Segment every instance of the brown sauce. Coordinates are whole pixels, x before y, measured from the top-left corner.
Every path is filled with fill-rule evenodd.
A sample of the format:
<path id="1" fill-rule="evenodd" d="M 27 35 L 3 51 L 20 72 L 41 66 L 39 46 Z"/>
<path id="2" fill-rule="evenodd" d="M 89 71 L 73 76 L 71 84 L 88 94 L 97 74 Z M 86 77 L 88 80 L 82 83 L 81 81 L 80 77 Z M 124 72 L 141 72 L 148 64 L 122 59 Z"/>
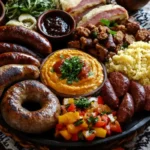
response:
<path id="1" fill-rule="evenodd" d="M 55 16 L 50 16 L 46 18 L 45 19 L 42 24 L 42 30 L 47 34 L 51 36 L 61 36 L 66 34 L 70 31 L 70 27 L 61 17 Z"/>

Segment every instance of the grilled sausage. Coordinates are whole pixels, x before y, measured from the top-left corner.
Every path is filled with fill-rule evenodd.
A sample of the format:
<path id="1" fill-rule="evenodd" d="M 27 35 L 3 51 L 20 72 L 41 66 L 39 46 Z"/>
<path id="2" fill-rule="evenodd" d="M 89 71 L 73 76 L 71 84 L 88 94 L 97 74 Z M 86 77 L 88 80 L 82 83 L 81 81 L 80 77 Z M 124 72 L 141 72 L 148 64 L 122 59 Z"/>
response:
<path id="1" fill-rule="evenodd" d="M 119 107 L 119 109 L 117 113 L 117 119 L 120 123 L 124 123 L 129 120 L 131 119 L 134 114 L 134 102 L 132 96 L 128 93 L 127 92 L 123 99 Z"/>
<path id="2" fill-rule="evenodd" d="M 38 59 L 34 58 L 34 57 L 23 53 L 15 52 L 9 52 L 1 54 L 0 55 L 0 61 L 1 59 L 0 63 L 0 67 L 4 65 L 13 64 L 29 64 L 34 65 L 38 67 L 40 66 L 40 63 Z"/>
<path id="3" fill-rule="evenodd" d="M 2 101 L 1 107 L 2 115 L 7 123 L 12 127 L 18 130 L 29 133 L 41 133 L 46 131 L 49 130 L 55 126 L 57 122 L 57 118 L 60 112 L 60 106 L 58 98 L 49 90 L 46 86 L 39 82 L 34 80 L 26 80 L 15 84 L 7 90 Z M 34 107 L 36 103 L 40 105 L 40 107 Z M 24 105 L 28 103 L 28 106 Z"/>
<path id="4" fill-rule="evenodd" d="M 40 61 L 41 61 L 41 59 L 37 54 L 33 52 L 29 49 L 23 46 L 15 44 L 10 43 L 6 43 L 0 42 L 0 54 L 8 52 L 19 52 L 27 54 L 32 56 L 36 58 Z"/>
<path id="5" fill-rule="evenodd" d="M 1 96 L 5 88 L 18 81 L 20 81 L 26 79 L 37 79 L 39 76 L 39 70 L 36 66 L 30 65 L 16 65 L 12 64 L 14 65 L 7 65 L 0 67 L 0 96 Z"/>
<path id="6" fill-rule="evenodd" d="M 50 42 L 45 38 L 43 36 L 36 32 L 20 26 L 1 26 L 0 29 L 0 42 L 13 42 L 21 44 L 24 44 L 33 48 L 37 52 L 44 55 L 47 55 L 52 52 L 52 48 Z"/>
<path id="7" fill-rule="evenodd" d="M 129 88 L 130 82 L 130 80 L 125 76 L 121 73 L 119 72 L 113 72 L 109 74 L 109 80 L 111 84 L 112 85 L 115 92 L 118 97 L 124 96 L 127 92 Z"/>
<path id="8" fill-rule="evenodd" d="M 101 90 L 101 95 L 105 103 L 109 106 L 114 109 L 118 107 L 119 103 L 119 100 L 115 93 L 113 88 L 109 80 L 107 80 Z"/>
<path id="9" fill-rule="evenodd" d="M 144 87 L 145 89 L 146 96 L 145 99 L 145 110 L 150 111 L 150 85 L 148 85 Z"/>
<path id="10" fill-rule="evenodd" d="M 133 98 L 135 107 L 135 112 L 139 112 L 143 110 L 145 105 L 145 91 L 144 87 L 140 84 L 134 81 L 131 81 L 130 88 L 130 92 Z"/>

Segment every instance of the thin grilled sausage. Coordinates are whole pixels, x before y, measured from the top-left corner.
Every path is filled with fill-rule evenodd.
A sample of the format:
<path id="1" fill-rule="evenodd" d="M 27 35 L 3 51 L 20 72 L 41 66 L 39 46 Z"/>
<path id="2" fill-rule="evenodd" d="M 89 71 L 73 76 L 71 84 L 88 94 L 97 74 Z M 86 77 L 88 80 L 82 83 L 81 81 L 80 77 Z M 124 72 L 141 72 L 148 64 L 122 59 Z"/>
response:
<path id="1" fill-rule="evenodd" d="M 144 87 L 140 84 L 134 81 L 131 81 L 130 88 L 130 92 L 133 98 L 135 107 L 135 112 L 139 112 L 143 110 L 144 110 L 145 102 L 145 91 Z"/>
<path id="2" fill-rule="evenodd" d="M 19 81 L 27 79 L 37 79 L 39 76 L 39 70 L 36 66 L 32 65 L 16 65 L 12 64 L 14 65 L 7 65 L 0 67 L 0 98 L 2 94 L 5 88 L 6 88 L 12 84 Z"/>
<path id="3" fill-rule="evenodd" d="M 124 123 L 132 118 L 134 114 L 134 102 L 132 96 L 128 93 L 127 92 L 123 99 L 119 107 L 119 110 L 117 112 L 117 119 L 120 123 Z"/>
<path id="4" fill-rule="evenodd" d="M 109 106 L 114 109 L 118 107 L 119 103 L 119 100 L 115 93 L 115 92 L 109 80 L 107 80 L 101 90 L 101 95 L 105 103 Z"/>
<path id="5" fill-rule="evenodd" d="M 52 52 L 52 47 L 50 42 L 44 37 L 38 33 L 34 31 L 28 29 L 24 27 L 18 26 L 1 26 L 0 29 L 0 42 L 13 42 L 21 44 L 24 44 L 35 49 L 35 52 L 37 52 L 43 55 L 47 55 Z"/>
<path id="6" fill-rule="evenodd" d="M 33 56 L 18 52 L 8 52 L 6 53 L 0 54 L 0 61 L 1 59 L 0 63 L 0 67 L 5 65 L 12 64 L 29 64 L 34 65 L 38 67 L 40 66 L 40 64 L 39 60 L 34 57 Z"/>
<path id="7" fill-rule="evenodd" d="M 0 43 L 0 54 L 8 52 L 19 52 L 27 54 L 32 56 L 36 58 L 40 61 L 41 61 L 41 58 L 35 53 L 31 50 L 23 46 L 16 44 L 1 42 Z"/>
<path id="8" fill-rule="evenodd" d="M 130 84 L 130 81 L 126 76 L 119 72 L 113 72 L 109 74 L 109 78 L 111 85 L 112 85 L 115 92 L 118 97 L 124 96 L 127 92 L 129 88 Z"/>

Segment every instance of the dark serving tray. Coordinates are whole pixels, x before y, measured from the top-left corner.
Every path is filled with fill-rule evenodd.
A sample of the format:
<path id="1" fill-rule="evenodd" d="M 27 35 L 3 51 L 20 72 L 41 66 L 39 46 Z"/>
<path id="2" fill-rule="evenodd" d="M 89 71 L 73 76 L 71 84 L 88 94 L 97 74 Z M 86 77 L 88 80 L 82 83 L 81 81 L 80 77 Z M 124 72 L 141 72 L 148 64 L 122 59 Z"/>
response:
<path id="1" fill-rule="evenodd" d="M 145 112 L 147 111 L 140 113 L 135 115 L 132 120 L 123 126 L 123 131 L 121 134 L 117 134 L 103 139 L 97 139 L 91 142 L 82 141 L 78 142 L 72 142 L 60 140 L 54 138 L 54 131 L 50 131 L 43 134 L 38 135 L 28 134 L 23 133 L 13 129 L 6 124 L 1 115 L 0 120 L 0 124 L 8 129 L 10 133 L 11 132 L 15 134 L 15 135 L 26 141 L 32 142 L 32 143 L 40 145 L 45 145 L 52 148 L 62 148 L 75 149 L 80 148 L 88 150 L 89 149 L 93 149 L 95 150 L 101 148 L 105 149 L 109 149 L 115 146 L 118 146 L 123 143 L 129 141 L 135 136 L 145 129 L 149 124 L 150 126 L 150 112 Z"/>

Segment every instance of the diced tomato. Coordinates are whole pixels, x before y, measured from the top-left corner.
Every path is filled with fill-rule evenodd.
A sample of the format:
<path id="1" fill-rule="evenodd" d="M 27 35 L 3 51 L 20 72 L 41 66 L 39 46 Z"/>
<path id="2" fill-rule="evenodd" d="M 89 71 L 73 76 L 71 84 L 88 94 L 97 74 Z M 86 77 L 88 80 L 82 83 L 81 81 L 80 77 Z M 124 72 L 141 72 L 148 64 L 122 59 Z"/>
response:
<path id="1" fill-rule="evenodd" d="M 110 130 L 114 132 L 121 133 L 122 131 L 121 127 L 118 121 L 113 122 L 115 123 L 110 123 Z"/>
<path id="2" fill-rule="evenodd" d="M 61 71 L 60 68 L 64 61 L 62 60 L 60 60 L 56 62 L 53 66 L 54 72 L 59 73 L 60 75 Z"/>
<path id="3" fill-rule="evenodd" d="M 78 141 L 79 140 L 78 135 L 79 134 L 73 134 L 72 137 L 72 141 Z"/>
<path id="4" fill-rule="evenodd" d="M 98 104 L 104 104 L 104 102 L 101 96 L 98 96 Z"/>
<path id="5" fill-rule="evenodd" d="M 91 134 L 85 139 L 88 141 L 93 141 L 96 135 L 95 134 L 95 133 Z"/>
<path id="6" fill-rule="evenodd" d="M 106 114 L 101 116 L 102 121 L 106 122 L 106 124 L 108 124 L 110 120 L 108 116 Z"/>
<path id="7" fill-rule="evenodd" d="M 85 138 L 87 141 L 91 141 L 94 140 L 94 139 L 96 136 L 95 132 L 92 132 L 88 130 L 84 131 L 83 130 L 83 134 Z"/>
<path id="8" fill-rule="evenodd" d="M 87 78 L 89 73 L 90 69 L 89 65 L 84 63 L 84 66 L 83 66 L 81 71 L 80 72 L 78 76 L 79 79 L 82 79 Z"/>
<path id="9" fill-rule="evenodd" d="M 80 111 L 80 116 L 84 116 L 86 112 L 84 111 Z"/>
<path id="10" fill-rule="evenodd" d="M 56 127 L 57 130 L 62 130 L 64 126 L 62 125 L 64 124 L 57 124 Z"/>
<path id="11" fill-rule="evenodd" d="M 94 126 L 97 127 L 103 127 L 107 125 L 105 121 L 102 121 L 100 117 L 99 118 L 97 122 L 96 122 Z"/>
<path id="12" fill-rule="evenodd" d="M 75 104 L 70 104 L 70 105 L 67 109 L 68 112 L 72 112 L 76 110 L 76 108 Z"/>

